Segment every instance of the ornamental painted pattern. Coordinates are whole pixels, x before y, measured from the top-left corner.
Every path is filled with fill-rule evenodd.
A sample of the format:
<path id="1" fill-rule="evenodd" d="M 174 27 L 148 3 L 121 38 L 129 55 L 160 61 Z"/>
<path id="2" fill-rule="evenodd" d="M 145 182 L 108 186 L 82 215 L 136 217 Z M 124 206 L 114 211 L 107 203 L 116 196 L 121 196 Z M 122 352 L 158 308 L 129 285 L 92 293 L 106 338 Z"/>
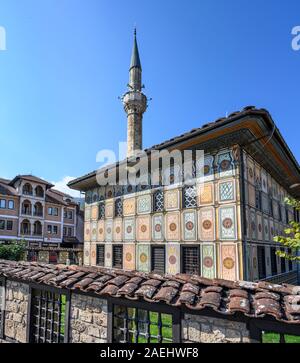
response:
<path id="1" fill-rule="evenodd" d="M 97 205 L 93 205 L 91 209 L 91 216 L 92 220 L 97 220 L 98 218 L 98 207 Z"/>
<path id="2" fill-rule="evenodd" d="M 265 217 L 263 218 L 264 230 L 264 239 L 265 241 L 269 241 L 270 240 L 269 227 L 269 223 L 267 218 Z"/>
<path id="3" fill-rule="evenodd" d="M 257 214 L 257 239 L 261 241 L 262 239 L 263 241 L 263 226 L 262 215 L 258 213 Z"/>
<path id="4" fill-rule="evenodd" d="M 86 265 L 90 265 L 90 243 L 88 242 L 84 244 L 84 258 L 83 258 L 85 266 Z M 43 252 L 45 251 L 40 251 L 39 254 L 42 252 Z M 40 256 L 39 255 L 39 260 L 41 260 Z M 47 264 L 49 261 L 50 260 L 47 260 Z"/>
<path id="5" fill-rule="evenodd" d="M 114 216 L 114 204 L 113 200 L 109 200 L 109 201 L 107 200 L 105 204 L 105 217 L 108 218 L 113 218 Z"/>
<path id="6" fill-rule="evenodd" d="M 219 176 L 220 178 L 227 177 L 233 175 L 233 159 L 230 151 L 226 151 L 228 152 L 223 152 L 219 154 L 218 153 L 217 160 L 218 170 Z"/>
<path id="7" fill-rule="evenodd" d="M 94 220 L 91 224 L 91 241 L 95 241 L 93 242 L 97 241 L 97 222 L 95 221 Z"/>
<path id="8" fill-rule="evenodd" d="M 205 155 L 204 160 L 204 166 L 202 166 L 201 158 L 197 163 L 196 168 L 197 174 L 197 178 L 202 178 L 203 176 L 203 181 L 205 181 L 205 182 L 214 180 L 214 157 L 211 155 Z"/>
<path id="9" fill-rule="evenodd" d="M 150 241 L 151 239 L 151 217 L 150 215 L 148 216 L 139 216 L 136 218 L 136 222 L 137 232 L 136 230 L 137 240 L 140 241 Z"/>
<path id="10" fill-rule="evenodd" d="M 136 247 L 136 263 L 138 271 L 145 272 L 149 272 L 150 270 L 150 246 L 149 244 L 145 245 L 141 244 L 138 244 Z"/>
<path id="11" fill-rule="evenodd" d="M 167 190 L 165 193 L 165 208 L 166 210 L 170 210 L 179 209 L 179 191 L 176 189 L 172 190 Z"/>
<path id="12" fill-rule="evenodd" d="M 123 205 L 123 215 L 126 216 L 131 216 L 135 214 L 135 198 L 133 197 L 129 198 L 124 198 Z"/>
<path id="13" fill-rule="evenodd" d="M 112 242 L 113 238 L 113 220 L 109 219 L 111 220 L 106 220 L 105 223 L 105 240 L 108 242 Z"/>
<path id="14" fill-rule="evenodd" d="M 85 221 L 89 221 L 91 218 L 91 208 L 89 207 L 85 207 Z"/>
<path id="15" fill-rule="evenodd" d="M 254 210 L 251 210 L 250 213 L 250 238 L 252 239 L 256 239 L 257 226 L 256 219 L 256 215 Z"/>
<path id="16" fill-rule="evenodd" d="M 196 241 L 197 239 L 197 220 L 196 211 L 184 211 L 182 214 L 182 224 L 183 240 L 188 241 Z"/>
<path id="17" fill-rule="evenodd" d="M 91 223 L 89 222 L 85 222 L 84 227 L 84 241 L 86 242 L 90 242 L 91 240 Z"/>
<path id="18" fill-rule="evenodd" d="M 178 212 L 174 212 L 172 213 L 167 213 L 166 216 L 166 239 L 169 241 L 179 241 L 180 239 L 180 213 Z"/>
<path id="19" fill-rule="evenodd" d="M 236 215 L 235 206 L 223 206 L 225 207 L 220 207 L 219 212 L 219 219 L 220 227 L 219 231 L 221 240 L 236 240 L 237 238 L 236 221 Z"/>
<path id="20" fill-rule="evenodd" d="M 215 211 L 214 207 L 207 207 L 209 208 L 204 208 L 200 209 L 199 213 L 199 217 L 198 221 L 199 225 L 199 239 L 202 241 L 214 241 L 215 239 Z"/>
<path id="21" fill-rule="evenodd" d="M 166 273 L 171 274 L 175 274 L 180 273 L 180 245 L 178 244 L 171 244 L 173 243 L 166 245 Z"/>
<path id="22" fill-rule="evenodd" d="M 124 269 L 127 270 L 134 270 L 136 269 L 135 262 L 135 252 L 136 248 L 135 244 L 124 244 L 123 247 L 123 261 Z"/>
<path id="23" fill-rule="evenodd" d="M 254 164 L 252 160 L 248 156 L 248 181 L 253 184 L 254 184 L 255 181 L 254 176 Z"/>
<path id="24" fill-rule="evenodd" d="M 219 201 L 221 202 L 234 201 L 235 197 L 235 193 L 234 182 L 232 179 L 231 181 L 221 182 L 219 184 Z"/>
<path id="25" fill-rule="evenodd" d="M 92 266 L 96 266 L 96 244 L 94 243 L 91 244 L 90 253 L 90 262 Z"/>
<path id="26" fill-rule="evenodd" d="M 230 280 L 234 281 L 237 280 L 237 276 L 236 271 L 237 267 L 236 254 L 236 246 L 234 245 L 221 245 L 221 268 L 222 278 L 226 280 Z"/>
<path id="27" fill-rule="evenodd" d="M 213 183 L 206 183 L 204 184 L 200 184 L 199 187 L 199 200 L 198 202 L 200 206 L 205 205 L 213 204 L 214 200 L 214 195 L 213 191 L 214 187 Z"/>
<path id="28" fill-rule="evenodd" d="M 133 218 L 124 218 L 124 240 L 127 241 L 134 241 L 135 239 L 135 219 Z"/>
<path id="29" fill-rule="evenodd" d="M 118 242 L 122 241 L 123 223 L 122 219 L 120 218 L 116 218 L 115 220 L 114 218 L 114 222 L 113 237 L 114 241 Z"/>
<path id="30" fill-rule="evenodd" d="M 151 194 L 148 194 L 140 196 L 137 199 L 137 213 L 140 214 L 146 214 L 151 213 L 152 209 L 151 208 Z"/>
<path id="31" fill-rule="evenodd" d="M 162 214 L 154 214 L 152 218 L 152 237 L 154 241 L 163 241 L 164 239 L 164 218 Z"/>
<path id="32" fill-rule="evenodd" d="M 107 243 L 106 245 L 105 243 L 105 267 L 110 268 L 112 268 L 112 245 L 111 243 Z"/>
<path id="33" fill-rule="evenodd" d="M 261 178 L 262 182 L 261 184 L 262 190 L 264 193 L 268 193 L 268 187 L 267 174 L 265 170 L 263 168 L 261 171 Z"/>
<path id="34" fill-rule="evenodd" d="M 253 185 L 249 184 L 248 187 L 248 201 L 251 206 L 254 207 L 256 206 L 256 202 L 255 187 Z"/>
<path id="35" fill-rule="evenodd" d="M 271 219 L 270 219 L 269 224 L 269 228 L 270 240 L 273 240 L 274 236 L 275 238 L 275 234 L 274 221 Z"/>
<path id="36" fill-rule="evenodd" d="M 215 256 L 215 245 L 211 244 L 203 244 L 202 247 L 202 254 L 201 252 L 202 260 L 202 276 L 207 278 L 211 278 L 211 279 L 216 277 Z"/>
<path id="37" fill-rule="evenodd" d="M 99 220 L 98 223 L 97 229 L 98 233 L 98 237 L 97 238 L 98 242 L 102 242 L 105 241 L 105 225 L 104 220 Z"/>

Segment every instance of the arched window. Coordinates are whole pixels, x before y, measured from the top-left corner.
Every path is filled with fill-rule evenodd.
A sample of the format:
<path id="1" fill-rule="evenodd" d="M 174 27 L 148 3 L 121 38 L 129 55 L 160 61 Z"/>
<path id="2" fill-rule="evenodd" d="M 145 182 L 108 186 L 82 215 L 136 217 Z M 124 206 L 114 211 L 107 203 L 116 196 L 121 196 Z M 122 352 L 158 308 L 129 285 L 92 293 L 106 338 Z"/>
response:
<path id="1" fill-rule="evenodd" d="M 42 217 L 43 215 L 43 207 L 41 203 L 40 202 L 36 202 L 38 203 L 35 203 L 34 208 L 34 216 Z"/>
<path id="2" fill-rule="evenodd" d="M 23 200 L 22 207 L 22 214 L 27 215 L 31 215 L 32 213 L 32 206 L 30 201 L 29 200 L 25 200 L 24 202 Z"/>
<path id="3" fill-rule="evenodd" d="M 40 221 L 36 221 L 34 224 L 34 230 L 33 234 L 36 235 L 42 235 L 42 225 Z"/>
<path id="4" fill-rule="evenodd" d="M 21 226 L 21 234 L 24 235 L 31 235 L 31 225 L 29 221 L 29 220 L 26 219 L 22 221 Z"/>
<path id="5" fill-rule="evenodd" d="M 33 190 L 31 184 L 27 183 L 23 186 L 23 194 L 26 195 L 31 195 L 33 194 Z"/>
<path id="6" fill-rule="evenodd" d="M 35 189 L 35 193 L 37 197 L 43 198 L 44 196 L 44 191 L 42 187 L 41 186 L 37 186 Z"/>

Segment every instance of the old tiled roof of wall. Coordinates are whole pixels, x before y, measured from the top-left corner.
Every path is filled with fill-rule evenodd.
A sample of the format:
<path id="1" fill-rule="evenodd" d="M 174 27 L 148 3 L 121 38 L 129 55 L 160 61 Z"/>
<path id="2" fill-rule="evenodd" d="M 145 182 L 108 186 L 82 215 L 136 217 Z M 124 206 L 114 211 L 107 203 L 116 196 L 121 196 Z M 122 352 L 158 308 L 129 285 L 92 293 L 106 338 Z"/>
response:
<path id="1" fill-rule="evenodd" d="M 17 175 L 15 178 L 10 181 L 10 185 L 14 185 L 14 184 L 18 179 L 22 179 L 37 183 L 39 183 L 47 185 L 49 187 L 53 187 L 53 184 L 49 183 L 49 182 L 44 180 L 44 179 L 37 177 L 33 175 Z"/>
<path id="2" fill-rule="evenodd" d="M 239 281 L 235 282 L 217 279 L 208 279 L 195 275 L 190 276 L 181 274 L 174 275 L 166 275 L 148 274 L 134 271 L 130 272 L 119 270 L 91 267 L 56 265 L 43 264 L 32 262 L 16 262 L 0 260 L 0 275 L 29 282 L 34 282 L 75 291 L 91 292 L 102 297 L 106 296 L 121 297 L 132 300 L 142 300 L 153 303 L 161 303 L 176 307 L 184 306 L 192 310 L 199 310 L 210 308 L 223 315 L 232 315 L 239 312 L 249 317 L 260 318 L 270 316 L 280 321 L 291 324 L 300 324 L 300 286 L 286 285 L 276 285 L 265 282 L 256 283 Z"/>

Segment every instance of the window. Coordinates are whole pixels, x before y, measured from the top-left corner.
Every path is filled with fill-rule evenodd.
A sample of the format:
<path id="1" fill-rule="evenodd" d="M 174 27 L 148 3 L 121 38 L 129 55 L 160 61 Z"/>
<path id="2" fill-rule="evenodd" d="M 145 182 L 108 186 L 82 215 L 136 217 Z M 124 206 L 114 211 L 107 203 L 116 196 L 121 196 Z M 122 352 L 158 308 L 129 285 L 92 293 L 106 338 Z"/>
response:
<path id="1" fill-rule="evenodd" d="M 121 198 L 117 198 L 115 201 L 115 217 L 122 217 L 123 213 L 123 205 L 122 200 Z"/>
<path id="2" fill-rule="evenodd" d="M 48 215 L 52 215 L 53 213 L 53 208 L 52 207 L 48 207 Z"/>
<path id="3" fill-rule="evenodd" d="M 53 210 L 53 214 L 54 216 L 58 216 L 58 208 L 54 207 Z"/>
<path id="4" fill-rule="evenodd" d="M 53 226 L 53 234 L 57 235 L 58 233 L 58 227 L 57 226 Z"/>
<path id="5" fill-rule="evenodd" d="M 104 266 L 105 262 L 105 246 L 103 245 L 97 245 L 96 250 L 96 264 L 99 266 Z"/>
<path id="6" fill-rule="evenodd" d="M 69 298 L 67 295 L 42 289 L 32 289 L 30 332 L 30 343 L 63 343 L 68 341 L 68 318 L 68 310 Z"/>
<path id="7" fill-rule="evenodd" d="M 68 211 L 68 219 L 73 219 L 73 212 L 72 211 Z"/>
<path id="8" fill-rule="evenodd" d="M 165 272 L 165 247 L 163 246 L 152 246 L 151 251 L 151 270 L 156 273 L 160 274 L 164 274 Z"/>
<path id="9" fill-rule="evenodd" d="M 37 197 L 43 198 L 44 196 L 44 191 L 42 187 L 41 186 L 37 186 L 35 189 L 35 193 Z"/>
<path id="10" fill-rule="evenodd" d="M 183 188 L 183 202 L 184 208 L 190 208 L 197 207 L 196 188 L 195 186 L 188 186 Z"/>
<path id="11" fill-rule="evenodd" d="M 5 228 L 5 220 L 0 220 L 0 230 L 4 230 Z"/>
<path id="12" fill-rule="evenodd" d="M 261 211 L 262 209 L 262 201 L 261 203 L 262 199 L 261 192 L 257 187 L 255 191 L 255 192 L 256 208 Z"/>
<path id="13" fill-rule="evenodd" d="M 104 219 L 105 217 L 105 206 L 104 202 L 102 202 L 99 204 L 99 208 L 98 210 L 99 216 L 98 214 L 99 219 Z"/>
<path id="14" fill-rule="evenodd" d="M 4 334 L 4 325 L 5 307 L 5 280 L 2 278 L 0 278 L 0 338 L 3 338 Z"/>
<path id="15" fill-rule="evenodd" d="M 15 208 L 14 205 L 14 201 L 13 200 L 9 200 L 8 203 L 8 209 L 14 209 Z"/>
<path id="16" fill-rule="evenodd" d="M 276 249 L 275 247 L 271 247 L 270 251 L 271 257 L 271 269 L 272 275 L 277 275 L 277 264 L 276 253 Z"/>
<path id="17" fill-rule="evenodd" d="M 182 260 L 182 273 L 191 274 L 199 274 L 200 272 L 200 254 L 199 247 L 197 246 L 182 246 L 181 252 Z"/>
<path id="18" fill-rule="evenodd" d="M 68 211 L 64 210 L 64 217 L 66 220 L 67 216 L 67 212 Z"/>
<path id="19" fill-rule="evenodd" d="M 281 268 L 281 273 L 285 273 L 286 271 L 286 263 L 285 258 L 280 258 Z M 284 252 L 284 250 L 285 249 L 281 248 L 281 252 Z"/>
<path id="20" fill-rule="evenodd" d="M 52 234 L 52 225 L 49 225 L 48 224 L 47 229 L 48 234 Z"/>
<path id="21" fill-rule="evenodd" d="M 72 229 L 70 226 L 68 229 L 68 237 L 72 237 Z"/>
<path id="22" fill-rule="evenodd" d="M 7 223 L 7 227 L 5 228 L 9 231 L 11 231 L 13 228 L 13 221 L 8 220 Z"/>
<path id="23" fill-rule="evenodd" d="M 129 307 L 117 305 L 113 305 L 113 343 L 173 343 L 173 318 L 172 314 L 166 314 L 133 307 Z"/>
<path id="24" fill-rule="evenodd" d="M 258 246 L 257 248 L 258 266 L 259 279 L 264 279 L 266 276 L 266 269 L 265 252 L 265 247 L 263 246 Z"/>
<path id="25" fill-rule="evenodd" d="M 123 246 L 121 245 L 113 245 L 113 258 L 112 265 L 113 268 L 117 268 L 122 269 L 123 267 Z"/>
<path id="26" fill-rule="evenodd" d="M 0 202 L 0 207 L 1 209 L 5 209 L 6 207 L 6 200 L 5 199 L 1 199 Z"/>
<path id="27" fill-rule="evenodd" d="M 33 190 L 31 185 L 28 183 L 26 183 L 23 187 L 23 194 L 26 195 L 31 195 L 33 194 Z"/>
<path id="28" fill-rule="evenodd" d="M 154 193 L 154 204 L 153 202 L 154 208 L 154 212 L 162 212 L 164 209 L 164 195 L 163 190 L 159 190 Z"/>
<path id="29" fill-rule="evenodd" d="M 67 234 L 67 228 L 65 227 L 63 227 L 63 235 L 66 236 Z"/>

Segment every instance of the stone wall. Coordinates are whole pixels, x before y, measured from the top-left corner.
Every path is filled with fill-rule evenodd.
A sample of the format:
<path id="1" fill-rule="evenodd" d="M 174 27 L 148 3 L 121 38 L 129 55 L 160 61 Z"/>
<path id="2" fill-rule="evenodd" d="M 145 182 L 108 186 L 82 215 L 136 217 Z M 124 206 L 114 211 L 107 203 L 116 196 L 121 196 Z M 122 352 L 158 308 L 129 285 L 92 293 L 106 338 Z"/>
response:
<path id="1" fill-rule="evenodd" d="M 107 301 L 103 299 L 86 296 L 87 295 L 72 294 L 71 301 L 70 331 L 70 342 L 77 343 L 107 343 Z"/>
<path id="2" fill-rule="evenodd" d="M 28 308 L 29 286 L 25 284 L 13 281 L 6 281 L 5 308 L 5 318 L 4 333 L 6 337 L 10 338 L 19 342 L 25 343 L 27 336 L 27 322 Z"/>
<path id="3" fill-rule="evenodd" d="M 182 341 L 188 343 L 250 343 L 249 332 L 245 323 L 210 317 L 187 314 L 185 314 L 182 323 Z"/>

